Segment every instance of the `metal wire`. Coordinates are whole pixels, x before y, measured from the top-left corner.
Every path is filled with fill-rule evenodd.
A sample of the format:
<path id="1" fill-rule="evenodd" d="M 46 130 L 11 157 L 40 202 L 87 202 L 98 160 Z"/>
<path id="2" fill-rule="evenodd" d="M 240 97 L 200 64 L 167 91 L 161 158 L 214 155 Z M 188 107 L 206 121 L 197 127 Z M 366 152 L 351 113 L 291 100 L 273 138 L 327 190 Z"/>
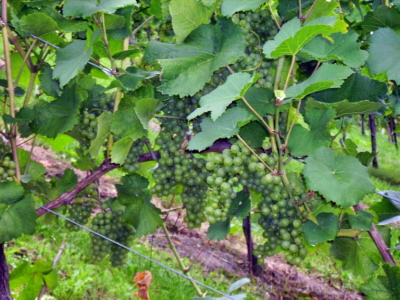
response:
<path id="1" fill-rule="evenodd" d="M 200 285 L 209 290 L 219 294 L 232 300 L 236 300 L 231 296 L 219 291 L 205 284 L 182 273 L 163 264 L 145 255 L 122 244 L 103 235 L 97 232 L 66 217 L 43 206 L 38 204 L 35 204 L 39 207 L 53 214 L 86 230 L 123 248 L 139 256 L 160 266 L 161 267 L 166 269 L 178 275 L 196 283 L 196 284 Z"/>

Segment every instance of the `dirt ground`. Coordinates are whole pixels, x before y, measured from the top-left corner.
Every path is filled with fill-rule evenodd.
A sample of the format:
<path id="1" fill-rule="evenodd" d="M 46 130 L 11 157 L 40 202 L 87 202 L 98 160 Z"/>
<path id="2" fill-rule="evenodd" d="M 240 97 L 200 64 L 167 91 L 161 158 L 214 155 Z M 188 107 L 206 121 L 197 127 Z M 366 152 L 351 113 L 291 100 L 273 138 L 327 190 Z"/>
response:
<path id="1" fill-rule="evenodd" d="M 228 276 L 233 274 L 239 278 L 252 276 L 249 267 L 244 238 L 231 236 L 226 240 L 220 242 L 206 240 L 206 226 L 196 230 L 190 230 L 186 228 L 182 217 L 177 212 L 168 213 L 167 225 L 171 233 L 172 239 L 180 255 L 194 261 L 201 263 L 206 274 L 216 270 L 223 270 Z M 363 299 L 362 295 L 345 289 L 336 281 L 334 285 L 321 278 L 320 274 L 307 274 L 300 271 L 295 267 L 286 263 L 282 256 L 276 255 L 265 260 L 262 273 L 257 278 L 259 285 L 257 294 L 262 295 L 265 299 L 278 300 L 300 299 L 349 300 Z M 60 176 L 66 168 L 73 168 L 76 173 L 80 179 L 86 176 L 85 172 L 74 169 L 69 162 L 58 159 L 56 155 L 49 150 L 39 147 L 34 147 L 32 154 L 32 159 L 41 163 L 47 168 L 47 177 Z M 165 234 L 160 230 L 146 238 L 154 246 L 163 251 L 170 252 Z M 115 181 L 105 176 L 100 183 L 100 193 L 103 198 L 116 197 L 114 185 Z M 19 146 L 30 152 L 31 148 L 30 143 L 24 143 Z"/>

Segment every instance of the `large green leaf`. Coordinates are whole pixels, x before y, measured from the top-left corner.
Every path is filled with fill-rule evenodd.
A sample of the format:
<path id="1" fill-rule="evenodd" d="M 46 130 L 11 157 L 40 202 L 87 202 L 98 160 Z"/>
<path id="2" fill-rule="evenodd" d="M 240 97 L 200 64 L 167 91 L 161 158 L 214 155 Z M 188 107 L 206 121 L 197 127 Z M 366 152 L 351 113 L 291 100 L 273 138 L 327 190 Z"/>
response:
<path id="1" fill-rule="evenodd" d="M 204 118 L 201 124 L 202 132 L 196 134 L 194 138 L 190 140 L 188 146 L 188 150 L 196 150 L 201 151 L 211 146 L 217 139 L 224 138 L 229 138 L 238 133 L 239 129 L 238 123 L 248 121 L 251 117 L 246 111 L 240 108 L 236 107 L 226 111 L 223 115 L 214 122 L 209 118 Z"/>
<path id="2" fill-rule="evenodd" d="M 34 13 L 27 15 L 23 16 L 20 20 L 20 24 L 19 25 L 23 35 L 26 36 L 32 34 L 40 37 L 44 35 L 57 30 L 58 26 L 56 22 L 50 17 L 43 13 Z"/>
<path id="3" fill-rule="evenodd" d="M 152 0 L 150 3 L 149 13 L 153 15 L 155 15 L 156 18 L 162 19 L 164 20 L 168 18 L 169 14 L 169 3 L 172 1 L 170 0 Z"/>
<path id="4" fill-rule="evenodd" d="M 163 81 L 160 87 L 160 91 L 166 94 L 183 96 L 192 95 L 199 91 L 210 78 L 213 72 L 220 68 L 233 63 L 243 55 L 246 44 L 244 38 L 242 29 L 236 25 L 230 20 L 219 18 L 215 25 L 202 25 L 191 33 L 186 39 L 184 44 L 175 45 L 156 42 L 150 42 L 143 58 L 144 62 L 152 63 L 157 59 L 163 70 L 162 77 Z"/>
<path id="5" fill-rule="evenodd" d="M 361 285 L 360 291 L 368 296 L 364 300 L 400 300 L 400 284 L 399 286 L 400 278 L 400 266 L 395 265 L 395 266 L 385 263 L 382 267 L 386 275 L 386 276 L 379 275 L 375 278 L 370 279 L 369 281 Z"/>
<path id="6" fill-rule="evenodd" d="M 67 132 L 73 128 L 78 122 L 78 115 L 79 105 L 83 98 L 80 90 L 74 83 L 64 88 L 63 93 L 59 98 L 51 102 L 47 102 L 41 99 L 33 108 L 34 114 L 34 119 L 31 125 L 32 130 L 36 133 L 51 138 L 55 138 L 58 134 Z"/>
<path id="7" fill-rule="evenodd" d="M 244 95 L 249 88 L 260 76 L 256 74 L 252 76 L 247 73 L 242 73 L 238 72 L 228 76 L 226 82 L 225 82 L 210 93 L 204 96 L 200 100 L 200 107 L 191 113 L 187 118 L 190 120 L 206 112 L 211 111 L 211 118 L 214 122 L 218 118 L 224 113 L 226 109 L 233 101 L 238 99 Z"/>
<path id="8" fill-rule="evenodd" d="M 367 32 L 371 32 L 381 28 L 389 27 L 395 30 L 400 28 L 400 14 L 398 9 L 384 5 L 380 5 L 374 10 L 370 12 L 366 15 L 362 24 L 362 28 Z"/>
<path id="9" fill-rule="evenodd" d="M 174 31 L 176 35 L 176 41 L 178 44 L 184 41 L 184 40 L 193 30 L 197 28 L 202 24 L 207 24 L 213 12 L 213 9 L 206 7 L 201 1 L 193 0 L 172 0 L 169 5 L 169 9 L 172 19 L 172 24 Z"/>
<path id="10" fill-rule="evenodd" d="M 20 185 L 14 182 L 0 182 L 0 243 L 7 242 L 24 234 L 33 234 L 35 230 L 37 215 L 34 208 L 35 203 L 31 195 L 24 195 L 24 190 Z"/>
<path id="11" fill-rule="evenodd" d="M 349 222 L 351 226 L 351 228 L 358 230 L 372 230 L 372 219 L 374 215 L 364 210 L 358 210 L 356 215 L 350 215 L 349 218 Z"/>
<path id="12" fill-rule="evenodd" d="M 298 84 L 292 86 L 287 89 L 286 94 L 287 98 L 301 99 L 307 95 L 323 90 L 330 88 L 336 88 L 340 87 L 345 79 L 350 76 L 353 72 L 350 68 L 340 65 L 324 63 L 319 69 L 306 80 Z"/>
<path id="13" fill-rule="evenodd" d="M 308 242 L 309 243 L 314 246 L 335 238 L 338 232 L 339 226 L 339 219 L 335 214 L 331 213 L 319 213 L 316 217 L 318 223 L 314 223 L 313 221 L 309 221 L 303 224 L 303 231 Z"/>
<path id="14" fill-rule="evenodd" d="M 297 123 L 293 128 L 293 130 L 287 146 L 293 155 L 299 157 L 312 154 L 319 148 L 323 146 L 327 146 L 331 140 L 330 132 L 327 125 L 335 116 L 335 110 L 330 108 L 328 109 L 315 109 L 306 107 L 305 120 L 308 125 L 309 123 L 309 130 Z"/>
<path id="15" fill-rule="evenodd" d="M 140 237 L 154 232 L 158 227 L 162 225 L 162 220 L 160 216 L 161 211 L 151 203 L 151 195 L 148 190 L 148 180 L 137 174 L 124 176 L 121 181 L 122 185 L 117 185 L 118 195 L 118 200 L 127 207 L 123 215 L 123 220 L 133 225 L 136 228 L 135 237 Z"/>
<path id="16" fill-rule="evenodd" d="M 347 237 L 339 237 L 335 239 L 331 247 L 331 255 L 343 262 L 343 269 L 351 271 L 361 277 L 370 277 L 382 261 L 382 257 L 374 243 L 367 232 L 362 232 L 357 238 Z M 387 228 L 381 231 L 385 240 L 389 235 L 390 231 Z"/>
<path id="17" fill-rule="evenodd" d="M 317 191 L 325 198 L 329 201 L 332 201 L 344 207 L 356 205 L 365 195 L 375 192 L 375 187 L 368 175 L 368 169 L 361 164 L 356 158 L 348 156 L 335 155 L 334 151 L 328 148 L 322 147 L 306 159 L 306 164 L 303 171 L 307 184 L 308 188 L 312 190 Z"/>
<path id="18" fill-rule="evenodd" d="M 381 28 L 374 32 L 370 39 L 371 44 L 368 50 L 370 56 L 367 61 L 368 66 L 372 74 L 374 75 L 382 73 L 386 73 L 388 79 L 396 81 L 397 84 L 400 84 L 400 72 L 398 72 L 400 65 L 400 36 L 397 32 L 392 29 L 388 28 Z"/>
<path id="19" fill-rule="evenodd" d="M 332 16 L 326 16 L 312 21 L 301 27 L 301 22 L 297 17 L 284 24 L 273 40 L 267 41 L 263 47 L 263 51 L 267 58 L 277 58 L 284 55 L 296 55 L 302 48 L 305 45 L 315 37 L 320 34 L 326 36 L 332 33 L 333 26 L 336 22 L 336 17 Z"/>
<path id="20" fill-rule="evenodd" d="M 87 41 L 82 40 L 78 40 L 73 42 L 64 48 L 60 48 L 56 50 L 56 64 L 53 73 L 53 79 L 59 79 L 61 87 L 65 86 L 69 81 L 77 75 L 79 71 L 82 71 L 85 66 L 88 62 L 91 56 L 92 52 L 92 47 L 91 43 L 87 44 Z"/>
<path id="21" fill-rule="evenodd" d="M 114 1 L 104 0 L 66 0 L 63 8 L 63 12 L 64 16 L 81 16 L 85 18 L 99 12 L 111 13 L 115 12 L 118 8 L 130 5 L 137 5 L 137 0 L 118 0 Z"/>
<path id="22" fill-rule="evenodd" d="M 358 34 L 352 31 L 350 31 L 345 34 L 339 33 L 335 33 L 330 36 L 330 40 L 326 39 L 321 36 L 317 36 L 302 48 L 300 52 L 303 56 L 320 61 L 336 60 L 342 62 L 348 66 L 354 68 L 359 68 L 366 60 L 368 56 L 368 52 L 360 49 L 361 43 L 356 42 L 359 37 Z"/>
<path id="23" fill-rule="evenodd" d="M 224 0 L 221 6 L 221 11 L 223 15 L 231 17 L 235 12 L 242 11 L 246 11 L 250 10 L 254 11 L 262 5 L 268 1 L 269 0 L 248 0 L 244 1 L 240 0 Z"/>

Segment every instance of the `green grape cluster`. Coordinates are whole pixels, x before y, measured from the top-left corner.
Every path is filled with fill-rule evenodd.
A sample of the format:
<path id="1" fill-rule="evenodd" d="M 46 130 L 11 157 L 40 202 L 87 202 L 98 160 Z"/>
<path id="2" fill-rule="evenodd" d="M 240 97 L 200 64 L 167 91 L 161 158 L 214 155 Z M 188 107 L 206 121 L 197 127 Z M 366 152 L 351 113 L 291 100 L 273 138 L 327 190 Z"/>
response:
<path id="1" fill-rule="evenodd" d="M 133 232 L 129 226 L 122 222 L 121 217 L 124 211 L 120 210 L 113 211 L 108 209 L 106 212 L 98 212 L 92 221 L 92 229 L 100 234 L 125 245 L 127 244 Z M 106 255 L 110 254 L 110 259 L 114 267 L 115 266 L 122 264 L 128 252 L 124 250 L 120 246 L 116 245 L 109 241 L 97 235 L 93 234 L 92 233 L 91 238 L 92 247 L 91 245 L 92 257 L 95 262 L 101 261 Z"/>
<path id="2" fill-rule="evenodd" d="M 87 224 L 91 215 L 93 206 L 92 205 L 88 205 L 84 203 L 73 203 L 69 208 L 69 218 L 79 224 L 83 225 Z M 81 228 L 79 226 L 70 222 L 67 222 L 65 226 L 68 230 L 73 231 L 77 231 Z"/>
<path id="3" fill-rule="evenodd" d="M 246 48 L 243 60 L 237 62 L 231 67 L 235 71 L 247 71 L 256 72 L 262 76 L 255 85 L 257 87 L 273 89 L 275 78 L 277 62 L 273 60 L 264 59 L 262 52 L 262 47 L 266 41 L 274 37 L 278 31 L 268 9 L 254 12 L 253 11 L 237 13 L 232 18 L 233 22 L 242 27 L 246 33 L 246 40 L 248 44 Z"/>
<path id="4" fill-rule="evenodd" d="M 140 169 L 141 165 L 138 161 L 139 156 L 144 153 L 144 147 L 147 140 L 145 137 L 144 137 L 137 140 L 133 143 L 125 161 L 123 165 L 122 166 L 127 172 L 131 174 L 134 173 Z"/>
<path id="5" fill-rule="evenodd" d="M 0 139 L 0 181 L 6 181 L 11 180 L 12 177 L 15 176 L 15 172 L 16 165 L 14 161 L 11 158 L 10 152 L 11 150 L 10 146 L 5 144 L 1 138 Z"/>
<path id="6" fill-rule="evenodd" d="M 90 113 L 88 110 L 84 110 L 82 114 L 80 115 L 79 130 L 80 135 L 81 134 L 82 138 L 80 141 L 81 148 L 83 151 L 87 151 L 90 147 L 91 141 L 96 138 L 97 130 L 97 121 L 96 116 L 94 113 Z"/>

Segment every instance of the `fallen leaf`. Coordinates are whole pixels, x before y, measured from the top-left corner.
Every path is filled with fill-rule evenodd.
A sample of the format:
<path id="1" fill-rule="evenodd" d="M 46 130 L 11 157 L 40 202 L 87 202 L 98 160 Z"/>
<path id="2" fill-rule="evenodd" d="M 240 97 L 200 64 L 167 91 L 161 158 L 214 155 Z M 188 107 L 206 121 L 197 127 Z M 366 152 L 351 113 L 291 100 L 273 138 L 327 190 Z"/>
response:
<path id="1" fill-rule="evenodd" d="M 152 277 L 152 275 L 150 271 L 145 271 L 136 273 L 134 278 L 134 282 L 138 288 L 138 292 L 134 294 L 134 297 L 139 297 L 143 300 L 150 300 L 149 296 L 149 292 L 148 290 L 151 283 Z"/>

